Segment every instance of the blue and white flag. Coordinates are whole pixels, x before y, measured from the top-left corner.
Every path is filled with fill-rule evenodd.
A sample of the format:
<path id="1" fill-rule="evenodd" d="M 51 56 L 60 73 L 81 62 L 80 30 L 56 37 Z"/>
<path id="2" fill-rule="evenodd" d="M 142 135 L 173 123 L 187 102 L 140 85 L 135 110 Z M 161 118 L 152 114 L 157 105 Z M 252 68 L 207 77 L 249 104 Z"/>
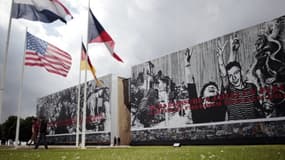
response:
<path id="1" fill-rule="evenodd" d="M 66 17 L 67 19 L 69 15 L 72 19 L 72 15 L 71 14 L 68 10 L 59 0 L 14 0 L 13 6 L 12 9 L 12 15 L 11 13 L 12 18 L 22 18 L 27 19 L 33 21 L 40 21 L 46 23 L 50 23 L 58 19 L 65 23 L 67 22 Z"/>

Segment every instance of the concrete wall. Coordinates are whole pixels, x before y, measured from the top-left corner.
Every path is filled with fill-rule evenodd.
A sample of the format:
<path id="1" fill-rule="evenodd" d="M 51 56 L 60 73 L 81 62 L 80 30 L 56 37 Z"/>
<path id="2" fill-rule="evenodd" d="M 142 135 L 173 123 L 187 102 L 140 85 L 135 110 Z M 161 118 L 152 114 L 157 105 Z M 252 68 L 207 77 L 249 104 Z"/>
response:
<path id="1" fill-rule="evenodd" d="M 189 144 L 285 144 L 285 120 L 279 121 L 281 120 L 272 121 L 256 122 L 230 123 L 226 124 L 224 123 L 201 125 L 195 125 L 187 127 L 171 128 L 162 128 L 150 129 L 138 130 L 132 131 L 132 145 L 170 145 L 174 143 Z"/>
<path id="2" fill-rule="evenodd" d="M 130 122 L 131 118 L 130 111 L 127 106 L 126 102 L 123 100 L 126 100 L 125 96 L 128 96 L 128 91 L 125 90 L 129 88 L 125 86 L 124 85 L 124 79 L 119 77 L 118 80 L 118 108 L 118 116 L 119 114 L 118 121 L 119 133 L 120 141 L 121 145 L 129 145 L 131 141 L 131 134 L 130 127 L 131 129 Z M 126 86 L 126 83 L 125 84 Z"/>

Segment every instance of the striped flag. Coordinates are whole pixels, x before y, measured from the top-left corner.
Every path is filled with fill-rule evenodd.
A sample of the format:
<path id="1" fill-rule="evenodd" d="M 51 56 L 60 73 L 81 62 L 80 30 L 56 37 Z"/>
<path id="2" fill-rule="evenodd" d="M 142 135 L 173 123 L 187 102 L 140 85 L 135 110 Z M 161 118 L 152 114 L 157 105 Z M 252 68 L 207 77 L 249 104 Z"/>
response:
<path id="1" fill-rule="evenodd" d="M 96 18 L 93 14 L 90 8 L 89 9 L 89 17 L 88 34 L 88 43 L 99 43 L 103 42 L 106 46 L 113 58 L 114 58 L 118 61 L 123 62 L 123 61 L 114 51 L 114 47 L 115 43 L 111 37 L 105 30 L 103 27 Z"/>
<path id="2" fill-rule="evenodd" d="M 59 1 L 61 0 L 14 0 L 12 11 L 12 18 L 22 18 L 33 21 L 40 21 L 45 23 L 49 23 L 53 22 L 58 19 L 65 23 L 67 22 L 67 17 L 71 17 L 72 19 L 72 16 L 68 9 Z"/>
<path id="3" fill-rule="evenodd" d="M 83 43 L 82 42 L 82 46 L 81 59 L 80 68 L 81 70 L 85 70 L 86 69 L 91 71 L 94 78 L 95 80 L 96 78 L 96 71 L 94 67 L 92 65 L 89 57 L 86 53 L 86 49 Z M 86 60 L 87 57 L 87 62 Z"/>
<path id="4" fill-rule="evenodd" d="M 30 66 L 36 66 L 43 67 L 49 72 L 60 75 L 66 77 L 71 67 L 72 62 L 72 58 L 71 57 L 67 52 L 63 51 L 55 46 L 46 42 L 27 32 L 26 41 L 26 48 L 25 65 Z"/>
<path id="5" fill-rule="evenodd" d="M 97 85 L 102 86 L 101 82 L 97 79 L 96 74 L 96 70 L 93 66 L 88 55 L 86 53 L 86 49 L 83 43 L 82 44 L 81 59 L 80 66 L 80 70 L 86 70 L 84 69 L 90 70 L 93 76 L 96 81 Z M 87 62 L 86 60 L 87 58 Z"/>

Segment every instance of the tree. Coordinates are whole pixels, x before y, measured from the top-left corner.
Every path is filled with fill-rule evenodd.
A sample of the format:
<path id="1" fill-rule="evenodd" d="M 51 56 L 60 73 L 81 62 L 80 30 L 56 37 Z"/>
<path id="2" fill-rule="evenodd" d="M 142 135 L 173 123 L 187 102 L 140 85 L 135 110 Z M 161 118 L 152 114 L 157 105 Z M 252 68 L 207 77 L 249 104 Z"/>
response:
<path id="1" fill-rule="evenodd" d="M 14 140 L 15 138 L 16 124 L 17 120 L 17 116 L 9 116 L 7 120 L 3 123 L 3 135 L 4 133 L 3 138 L 6 140 L 10 139 Z"/>
<path id="2" fill-rule="evenodd" d="M 30 138 L 32 134 L 31 127 L 32 129 L 32 119 L 35 117 L 28 117 L 24 120 L 21 120 L 20 127 L 20 133 L 19 137 L 20 141 L 28 141 Z"/>
<path id="3" fill-rule="evenodd" d="M 2 138 L 3 136 L 3 127 L 2 126 L 4 125 L 0 124 L 0 140 L 4 139 Z M 2 141 L 1 142 L 2 144 Z M 0 143 L 0 145 L 1 145 L 1 144 Z"/>
<path id="4" fill-rule="evenodd" d="M 12 139 L 13 140 L 15 139 L 16 131 L 17 116 L 9 116 L 7 120 L 2 124 L 2 134 L 1 139 L 4 140 Z M 20 120 L 20 125 L 19 140 L 22 141 L 28 141 L 31 136 L 32 132 L 31 134 L 32 121 L 33 117 L 27 117 L 25 120 L 21 119 Z"/>

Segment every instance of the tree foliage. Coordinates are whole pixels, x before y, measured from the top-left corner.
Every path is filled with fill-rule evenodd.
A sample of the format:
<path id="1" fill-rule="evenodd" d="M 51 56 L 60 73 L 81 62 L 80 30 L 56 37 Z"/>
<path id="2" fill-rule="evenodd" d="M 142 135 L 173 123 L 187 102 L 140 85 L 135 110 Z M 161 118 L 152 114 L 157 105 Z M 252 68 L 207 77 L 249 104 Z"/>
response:
<path id="1" fill-rule="evenodd" d="M 17 116 L 9 116 L 7 120 L 0 126 L 0 134 L 1 140 L 7 140 L 12 139 L 10 140 L 15 140 L 16 132 Z M 22 141 L 28 141 L 30 138 L 32 134 L 31 132 L 32 122 L 33 117 L 28 117 L 25 119 L 20 119 L 20 125 L 19 140 Z"/>

